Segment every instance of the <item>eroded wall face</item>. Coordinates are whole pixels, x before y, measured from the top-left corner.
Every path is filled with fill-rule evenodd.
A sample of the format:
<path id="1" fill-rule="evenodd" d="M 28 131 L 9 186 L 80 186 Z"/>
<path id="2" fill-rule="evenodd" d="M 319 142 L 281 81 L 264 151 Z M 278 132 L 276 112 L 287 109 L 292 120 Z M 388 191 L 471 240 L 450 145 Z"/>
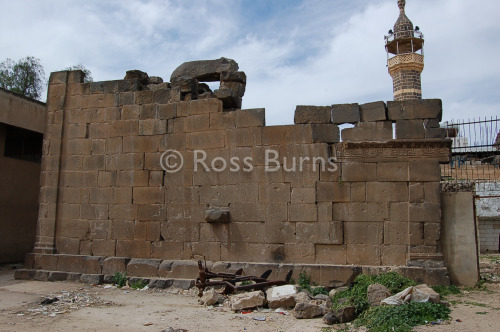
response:
<path id="1" fill-rule="evenodd" d="M 60 72 L 51 77 L 43 161 L 40 211 L 36 247 L 29 263 L 31 268 L 82 273 L 91 256 L 135 258 L 145 258 L 152 269 L 151 276 L 160 276 L 165 261 L 188 260 L 203 256 L 211 262 L 225 261 L 276 264 L 380 266 L 413 266 L 424 275 L 430 266 L 445 274 L 439 241 L 440 223 L 440 162 L 447 162 L 449 155 L 449 142 L 429 138 L 431 126 L 424 127 L 427 118 L 441 116 L 441 103 L 420 101 L 418 105 L 390 104 L 388 112 L 384 103 L 330 107 L 298 107 L 294 125 L 266 127 L 264 109 L 224 111 L 222 102 L 216 98 L 170 103 L 157 91 L 134 91 L 126 81 L 118 81 L 80 84 L 75 72 Z M 392 122 L 398 122 L 410 129 L 405 140 L 392 140 Z M 356 126 L 342 132 L 347 137 L 340 144 L 338 123 L 353 122 Z M 88 273 L 112 273 L 102 261 Z M 433 115 L 420 116 L 419 109 L 432 108 Z M 184 163 L 176 173 L 172 169 L 180 163 L 180 155 Z M 120 269 L 126 269 L 129 260 L 122 260 Z M 312 276 L 320 281 L 320 267 Z"/>

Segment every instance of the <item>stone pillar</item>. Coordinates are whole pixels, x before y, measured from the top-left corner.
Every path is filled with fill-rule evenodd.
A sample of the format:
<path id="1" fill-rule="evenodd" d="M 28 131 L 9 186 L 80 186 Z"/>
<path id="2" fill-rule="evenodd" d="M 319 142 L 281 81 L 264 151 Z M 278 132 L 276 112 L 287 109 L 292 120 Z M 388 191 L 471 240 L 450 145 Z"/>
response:
<path id="1" fill-rule="evenodd" d="M 55 237 L 57 217 L 57 207 L 59 187 L 61 155 L 64 117 L 64 111 L 68 86 L 69 83 L 82 83 L 84 74 L 80 71 L 61 71 L 52 73 L 49 80 L 46 117 L 41 166 L 39 208 L 39 214 L 37 226 L 37 233 L 33 253 L 40 253 L 47 254 L 54 253 L 55 249 Z"/>

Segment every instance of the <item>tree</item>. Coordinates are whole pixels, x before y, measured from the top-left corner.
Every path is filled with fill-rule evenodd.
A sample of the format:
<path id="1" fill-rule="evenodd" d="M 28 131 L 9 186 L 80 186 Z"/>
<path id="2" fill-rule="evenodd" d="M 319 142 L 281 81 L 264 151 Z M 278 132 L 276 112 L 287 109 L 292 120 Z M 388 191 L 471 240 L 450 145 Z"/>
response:
<path id="1" fill-rule="evenodd" d="M 27 97 L 40 100 L 42 89 L 44 88 L 45 78 L 45 73 L 39 59 L 29 56 L 19 60 L 17 63 L 9 59 L 6 60 L 0 64 L 0 86 L 3 88 Z"/>
<path id="2" fill-rule="evenodd" d="M 84 81 L 85 83 L 89 82 L 93 82 L 93 78 L 91 74 L 91 71 L 85 67 L 81 64 L 78 64 L 78 65 L 65 68 L 65 70 L 80 70 L 84 72 Z"/>

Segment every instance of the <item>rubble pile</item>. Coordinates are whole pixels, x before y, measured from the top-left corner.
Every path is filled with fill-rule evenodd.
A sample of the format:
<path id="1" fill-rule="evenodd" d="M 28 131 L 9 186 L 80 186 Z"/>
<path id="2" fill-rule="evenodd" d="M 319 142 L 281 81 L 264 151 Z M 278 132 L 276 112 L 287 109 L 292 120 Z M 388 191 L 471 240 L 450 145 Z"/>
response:
<path id="1" fill-rule="evenodd" d="M 45 315 L 50 317 L 54 317 L 59 314 L 65 314 L 87 307 L 95 307 L 110 306 L 114 305 L 112 302 L 103 300 L 99 297 L 99 293 L 85 288 L 82 288 L 75 291 L 63 291 L 56 293 L 51 293 L 50 295 L 41 297 L 40 299 L 25 306 L 20 310 L 16 312 L 17 316 L 25 316 L 30 317 L 40 315 Z"/>

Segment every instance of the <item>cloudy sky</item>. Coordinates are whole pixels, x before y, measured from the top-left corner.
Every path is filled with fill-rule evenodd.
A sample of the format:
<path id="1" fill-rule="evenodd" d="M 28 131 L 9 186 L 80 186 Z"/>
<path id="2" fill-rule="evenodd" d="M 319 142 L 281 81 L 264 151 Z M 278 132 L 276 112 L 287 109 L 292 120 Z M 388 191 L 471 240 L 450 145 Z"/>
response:
<path id="1" fill-rule="evenodd" d="M 392 81 L 387 71 L 383 37 L 396 21 L 399 13 L 396 0 L 230 0 L 160 1 L 44 0 L 0 0 L 3 15 L 0 21 L 0 61 L 10 58 L 16 60 L 26 56 L 34 56 L 40 59 L 46 74 L 80 63 L 91 70 L 95 81 L 121 79 L 129 69 L 140 69 L 152 76 L 161 76 L 166 82 L 177 66 L 187 61 L 225 57 L 235 59 L 247 76 L 247 91 L 243 100 L 243 108 L 266 108 L 267 125 L 292 124 L 295 105 L 329 105 L 337 103 L 366 102 L 392 99 Z M 443 98 L 445 120 L 500 115 L 500 18 L 500 0 L 407 0 L 406 13 L 415 25 L 419 26 L 425 37 L 425 67 L 422 77 L 423 98 Z"/>

